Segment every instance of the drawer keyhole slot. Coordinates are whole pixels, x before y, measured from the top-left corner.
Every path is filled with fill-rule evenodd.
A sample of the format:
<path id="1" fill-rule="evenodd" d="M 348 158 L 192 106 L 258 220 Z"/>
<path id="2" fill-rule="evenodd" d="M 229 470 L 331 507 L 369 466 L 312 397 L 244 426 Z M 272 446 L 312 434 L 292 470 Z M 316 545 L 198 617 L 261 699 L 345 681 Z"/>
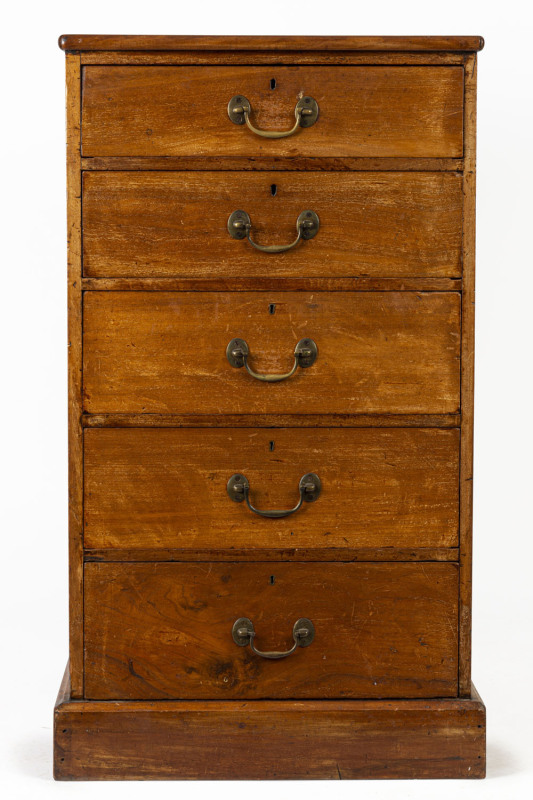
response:
<path id="1" fill-rule="evenodd" d="M 274 90 L 276 87 L 276 82 L 275 78 L 272 78 L 270 81 L 270 86 L 271 90 Z"/>

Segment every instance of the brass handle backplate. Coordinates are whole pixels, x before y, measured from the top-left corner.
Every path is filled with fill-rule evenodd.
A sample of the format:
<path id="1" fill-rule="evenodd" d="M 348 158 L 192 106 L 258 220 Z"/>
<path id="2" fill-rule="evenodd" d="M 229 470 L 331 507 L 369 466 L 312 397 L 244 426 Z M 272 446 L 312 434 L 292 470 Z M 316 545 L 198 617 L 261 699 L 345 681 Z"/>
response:
<path id="1" fill-rule="evenodd" d="M 267 131 L 258 129 L 251 123 L 250 118 L 252 110 L 251 105 L 247 98 L 241 95 L 236 95 L 228 102 L 228 115 L 230 120 L 237 125 L 246 125 L 253 133 L 264 138 L 275 139 L 285 138 L 296 133 L 299 128 L 305 128 L 313 126 L 318 119 L 319 111 L 318 103 L 312 97 L 306 96 L 297 101 L 294 112 L 295 116 L 295 124 L 290 130 L 284 131 Z"/>
<path id="2" fill-rule="evenodd" d="M 252 651 L 257 655 L 263 658 L 275 660 L 284 658 L 292 654 L 299 647 L 307 647 L 313 642 L 315 634 L 315 629 L 312 621 L 306 618 L 300 618 L 294 624 L 292 632 L 294 643 L 290 649 L 286 651 L 261 651 L 256 648 L 254 643 L 254 639 L 256 635 L 253 623 L 249 618 L 240 618 L 235 621 L 232 630 L 232 636 L 235 643 L 239 646 L 244 647 L 249 644 Z"/>
<path id="3" fill-rule="evenodd" d="M 299 483 L 299 490 L 300 496 L 298 502 L 293 508 L 284 510 L 261 510 L 257 508 L 251 503 L 249 495 L 250 487 L 248 479 L 242 474 L 236 473 L 229 478 L 227 485 L 227 493 L 232 500 L 239 503 L 245 501 L 247 506 L 253 513 L 266 518 L 272 518 L 277 519 L 289 516 L 297 512 L 302 506 L 303 502 L 310 503 L 316 501 L 320 495 L 321 491 L 321 481 L 318 475 L 314 473 L 308 473 L 302 476 Z"/>
<path id="4" fill-rule="evenodd" d="M 298 367 L 304 369 L 313 365 L 318 357 L 318 348 L 315 342 L 311 339 L 303 339 L 298 342 L 294 351 L 294 363 L 292 367 L 288 372 L 280 374 L 263 374 L 255 372 L 250 366 L 248 362 L 249 352 L 249 346 L 245 340 L 238 338 L 233 338 L 228 344 L 226 350 L 226 357 L 231 366 L 235 368 L 241 368 L 244 366 L 249 374 L 254 378 L 260 381 L 271 383 L 279 382 L 291 377 L 295 372 Z"/>
<path id="5" fill-rule="evenodd" d="M 240 210 L 235 210 L 230 216 L 228 220 L 227 227 L 229 233 L 232 238 L 239 240 L 246 238 L 253 247 L 261 252 L 270 253 L 279 253 L 287 251 L 293 248 L 302 240 L 306 241 L 315 237 L 319 230 L 320 226 L 320 221 L 318 216 L 313 210 L 306 210 L 301 212 L 298 217 L 296 223 L 297 238 L 287 245 L 271 245 L 269 246 L 261 245 L 251 239 L 251 233 L 252 225 L 250 217 L 246 211 Z"/>

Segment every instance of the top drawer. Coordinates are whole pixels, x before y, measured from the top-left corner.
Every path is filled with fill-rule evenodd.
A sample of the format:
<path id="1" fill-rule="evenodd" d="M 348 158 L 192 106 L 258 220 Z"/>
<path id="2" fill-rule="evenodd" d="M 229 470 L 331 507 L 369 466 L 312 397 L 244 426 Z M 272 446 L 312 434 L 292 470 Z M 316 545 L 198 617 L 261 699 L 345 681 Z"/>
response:
<path id="1" fill-rule="evenodd" d="M 82 118 L 82 155 L 87 156 L 264 156 L 355 157 L 463 157 L 463 68 L 458 66 L 442 67 L 414 67 L 362 66 L 339 67 L 157 66 L 86 66 L 83 71 Z M 233 124 L 228 115 L 228 102 L 236 95 L 247 99 L 251 105 L 250 121 L 259 129 L 270 131 L 290 130 L 294 125 L 296 103 L 302 98 L 311 97 L 319 104 L 319 118 L 311 127 L 299 127 L 294 135 L 279 139 L 262 138 L 243 125 Z"/>

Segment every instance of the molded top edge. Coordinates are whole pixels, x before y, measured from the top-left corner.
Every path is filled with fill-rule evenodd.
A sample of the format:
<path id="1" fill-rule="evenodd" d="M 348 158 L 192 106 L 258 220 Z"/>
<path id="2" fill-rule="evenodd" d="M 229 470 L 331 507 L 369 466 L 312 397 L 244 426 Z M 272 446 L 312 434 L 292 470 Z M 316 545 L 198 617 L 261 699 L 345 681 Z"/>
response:
<path id="1" fill-rule="evenodd" d="M 278 36 L 197 36 L 175 35 L 70 35 L 60 35 L 58 43 L 61 50 L 70 51 L 256 51 L 357 51 L 434 52 L 438 51 L 475 52 L 484 48 L 484 38 L 479 36 Z"/>

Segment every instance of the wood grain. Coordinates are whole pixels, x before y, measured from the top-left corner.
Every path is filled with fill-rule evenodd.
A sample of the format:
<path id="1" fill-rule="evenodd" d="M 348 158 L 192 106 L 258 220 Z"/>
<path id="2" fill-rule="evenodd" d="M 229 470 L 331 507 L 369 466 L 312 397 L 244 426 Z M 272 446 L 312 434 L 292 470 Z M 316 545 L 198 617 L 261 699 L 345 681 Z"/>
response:
<path id="1" fill-rule="evenodd" d="M 89 413 L 348 413 L 457 413 L 459 407 L 460 295 L 452 293 L 243 293 L 90 292 L 84 294 L 84 410 Z M 293 365 L 293 349 L 301 337 L 315 339 L 320 353 L 314 365 L 283 382 L 271 384 L 256 381 L 242 369 L 232 368 L 225 357 L 226 345 L 235 335 L 248 341 L 251 367 L 261 373 L 283 373 Z"/>
<path id="2" fill-rule="evenodd" d="M 83 181 L 83 253 L 84 275 L 95 277 L 207 277 L 211 278 L 286 277 L 457 277 L 461 275 L 462 247 L 462 176 L 452 173 L 373 173 L 278 174 L 274 172 L 221 174 L 217 172 L 115 172 L 86 172 Z M 295 240 L 297 215 L 309 207 L 320 217 L 320 230 L 314 239 L 286 252 L 277 254 L 258 252 L 246 241 L 233 240 L 227 230 L 228 217 L 237 209 L 244 209 L 251 216 L 253 240 L 262 245 L 283 245 Z"/>
<path id="3" fill-rule="evenodd" d="M 213 701 L 165 701 L 71 702 L 68 691 L 59 695 L 54 714 L 54 779 L 73 780 L 249 779 L 323 779 L 330 780 L 384 778 L 483 778 L 485 774 L 486 708 L 476 692 L 468 699 L 319 701 L 253 701 L 249 702 Z"/>
<path id="4" fill-rule="evenodd" d="M 476 57 L 482 37 L 158 37 L 66 36 L 59 41 L 67 53 L 67 166 L 68 188 L 70 661 L 55 715 L 55 775 L 57 779 L 483 777 L 485 757 L 485 710 L 471 683 Z M 314 240 L 282 256 L 267 257 L 228 237 L 225 225 L 234 203 L 251 213 L 256 239 L 266 244 L 290 241 L 301 202 L 319 212 L 322 230 Z M 307 469 L 319 472 L 324 487 L 320 499 L 286 520 L 264 520 L 228 498 L 224 485 L 232 472 L 247 474 L 257 507 L 290 507 L 297 499 L 297 480 Z M 272 131 L 290 127 L 295 101 L 305 93 L 316 97 L 321 108 L 318 124 L 286 140 L 266 141 L 227 120 L 226 101 L 239 92 L 252 102 L 254 123 Z M 262 385 L 225 361 L 225 346 L 233 335 L 248 339 L 251 366 L 261 372 L 284 372 L 291 366 L 294 343 L 304 336 L 315 338 L 320 352 L 315 366 L 278 385 Z M 286 649 L 296 617 L 310 616 L 318 630 L 314 644 L 283 661 L 265 661 L 232 643 L 231 625 L 241 615 L 254 619 L 258 648 Z"/>
<path id="5" fill-rule="evenodd" d="M 365 547 L 455 547 L 458 543 L 459 430 L 423 429 L 324 429 L 320 430 L 280 429 L 191 430 L 190 429 L 94 429 L 85 431 L 85 512 L 84 543 L 87 548 L 147 548 L 170 547 L 186 549 L 278 548 Z M 292 508 L 298 499 L 298 481 L 307 471 L 319 474 L 323 489 L 317 502 L 306 505 L 294 516 L 274 520 L 262 518 L 228 497 L 225 485 L 232 474 L 244 473 L 250 482 L 252 503 L 260 508 Z"/>
<path id="6" fill-rule="evenodd" d="M 461 424 L 461 414 L 433 415 L 415 414 L 411 415 L 377 414 L 282 414 L 255 415 L 247 414 L 192 414 L 83 414 L 82 423 L 85 428 L 126 428 L 130 427 L 159 428 L 171 428 L 175 427 L 196 428 L 216 427 L 223 428 L 246 427 L 269 428 L 291 427 L 308 428 L 351 428 L 371 427 L 378 428 L 418 427 L 431 428 L 455 428 Z"/>
<path id="7" fill-rule="evenodd" d="M 83 697 L 83 462 L 83 432 L 81 423 L 82 403 L 82 297 L 81 282 L 82 269 L 81 210 L 80 129 L 80 63 L 79 56 L 67 54 L 66 61 L 67 176 L 67 292 L 68 326 L 68 417 L 69 553 L 69 645 L 72 698 Z"/>
<path id="8" fill-rule="evenodd" d="M 344 547 L 304 548 L 267 549 L 260 546 L 242 549 L 235 548 L 227 549 L 211 548 L 207 550 L 192 549 L 164 548 L 158 547 L 150 549 L 136 548 L 132 549 L 112 548 L 85 549 L 84 558 L 86 562 L 97 561 L 129 562 L 134 561 L 148 562 L 177 561 L 185 560 L 202 562 L 221 561 L 267 561 L 272 562 L 295 561 L 324 562 L 331 561 L 348 562 L 447 561 L 458 562 L 458 548 L 452 547 L 412 548 L 385 547 L 379 548 L 349 548 L 344 543 Z"/>
<path id="9" fill-rule="evenodd" d="M 90 64 L 169 65 L 277 65 L 396 65 L 463 65 L 468 57 L 468 52 L 452 51 L 410 51 L 406 52 L 398 51 L 318 51 L 307 50 L 295 51 L 201 51 L 195 50 L 153 51 L 127 50 L 103 51 L 79 51 L 82 65 Z"/>
<path id="10" fill-rule="evenodd" d="M 258 66 L 150 66 L 85 66 L 83 70 L 82 118 L 83 122 L 82 152 L 84 156 L 270 155 L 283 156 L 358 156 L 463 157 L 463 67 L 341 67 L 280 66 L 275 68 Z M 312 95 L 320 105 L 320 118 L 314 126 L 288 138 L 273 140 L 260 138 L 243 126 L 233 124 L 227 116 L 227 104 L 231 97 L 241 94 L 247 98 L 253 107 L 253 120 L 256 127 L 273 130 L 288 130 L 294 123 L 294 110 L 297 100 L 306 94 Z M 273 77 L 276 81 L 276 90 L 269 88 Z"/>
<path id="11" fill-rule="evenodd" d="M 471 689 L 472 584 L 473 530 L 473 449 L 474 427 L 474 359 L 475 327 L 475 191 L 476 169 L 476 56 L 470 59 L 465 72 L 465 143 L 466 167 L 464 187 L 465 196 L 464 239 L 465 279 L 462 296 L 462 310 L 463 330 L 461 348 L 461 400 L 464 413 L 461 431 L 460 547 L 461 553 L 460 594 L 460 656 L 459 691 L 462 696 L 467 696 Z"/>
<path id="12" fill-rule="evenodd" d="M 479 36 L 246 36 L 237 36 L 141 35 L 72 35 L 60 35 L 58 43 L 61 49 L 86 51 L 97 50 L 153 50 L 238 51 L 242 50 L 265 51 L 333 51 L 338 50 L 375 51 L 473 51 L 482 49 L 485 40 Z"/>
<path id="13" fill-rule="evenodd" d="M 451 563 L 341 564 L 218 564 L 146 564 L 90 563 L 85 565 L 85 695 L 87 699 L 219 699 L 445 697 L 457 694 L 457 632 L 458 568 Z M 256 648 L 267 650 L 287 650 L 293 643 L 291 630 L 297 618 L 306 617 L 315 623 L 315 640 L 286 659 L 271 662 L 232 642 L 231 628 L 237 617 L 250 617 L 256 628 Z"/>
<path id="14" fill-rule="evenodd" d="M 365 171 L 439 172 L 443 171 L 462 172 L 464 165 L 463 158 L 368 158 L 354 157 L 348 158 L 280 157 L 264 155 L 251 157 L 229 156 L 203 156 L 107 157 L 82 157 L 82 169 L 89 171 L 127 171 L 150 170 L 179 171 L 256 171 L 260 170 L 314 172 Z"/>
<path id="15" fill-rule="evenodd" d="M 459 278 L 378 278 L 361 276 L 344 278 L 311 278 L 303 277 L 283 278 L 259 277 L 251 278 L 227 278 L 223 277 L 183 278 L 82 278 L 82 290 L 115 291 L 230 291 L 234 292 L 273 291 L 370 291 L 420 291 L 424 292 L 439 291 L 461 291 L 463 281 Z"/>

